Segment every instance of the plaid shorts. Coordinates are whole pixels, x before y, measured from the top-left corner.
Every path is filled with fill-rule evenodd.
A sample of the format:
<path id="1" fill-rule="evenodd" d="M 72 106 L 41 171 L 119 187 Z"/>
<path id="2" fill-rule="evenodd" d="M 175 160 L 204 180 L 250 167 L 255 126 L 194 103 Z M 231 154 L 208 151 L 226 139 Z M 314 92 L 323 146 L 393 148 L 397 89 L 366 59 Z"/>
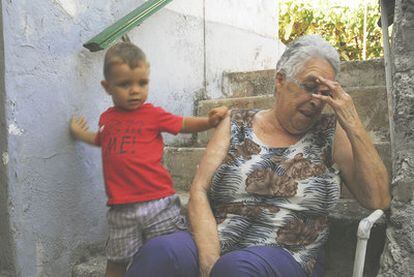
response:
<path id="1" fill-rule="evenodd" d="M 171 233 L 177 230 L 185 230 L 187 225 L 184 217 L 180 215 L 181 206 L 179 197 L 175 194 L 167 197 L 151 201 L 111 206 L 108 211 L 107 216 L 109 231 L 109 236 L 106 245 L 106 253 L 107 259 L 116 262 L 128 262 L 144 243 L 148 240 L 154 237 L 166 234 Z"/>

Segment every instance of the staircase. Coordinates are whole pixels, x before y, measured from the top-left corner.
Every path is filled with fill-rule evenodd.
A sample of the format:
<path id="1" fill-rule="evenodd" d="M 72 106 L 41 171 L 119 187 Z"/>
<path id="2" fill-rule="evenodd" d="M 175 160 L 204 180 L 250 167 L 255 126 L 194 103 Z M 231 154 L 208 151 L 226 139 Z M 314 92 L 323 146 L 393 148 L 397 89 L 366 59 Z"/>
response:
<path id="1" fill-rule="evenodd" d="M 337 79 L 353 98 L 358 112 L 375 143 L 375 144 L 390 173 L 391 165 L 387 103 L 385 81 L 384 65 L 382 60 L 371 60 L 363 62 L 344 62 L 341 66 L 341 72 Z M 359 206 L 345 187 L 342 187 L 342 195 L 339 203 L 330 216 L 330 236 L 326 248 L 326 276 L 345 277 L 352 276 L 353 262 L 356 245 L 356 232 L 359 220 L 368 215 L 370 211 Z M 265 109 L 270 108 L 273 103 L 274 80 L 275 70 L 262 70 L 264 71 L 225 73 L 223 77 L 223 93 L 227 98 L 200 101 L 197 108 L 197 114 L 204 117 L 211 108 L 223 105 L 233 108 L 254 108 Z M 185 205 L 188 200 L 188 190 L 194 176 L 196 169 L 212 131 L 208 131 L 198 135 L 195 143 L 190 147 L 165 147 L 164 163 L 171 173 L 174 180 L 175 187 Z M 381 220 L 373 227 L 367 250 L 364 276 L 376 276 L 385 239 L 385 221 Z M 73 277 L 88 277 L 103 276 L 105 260 L 103 257 L 96 257 L 84 263 L 76 266 L 73 271 Z M 328 108 L 325 112 L 331 112 Z"/>

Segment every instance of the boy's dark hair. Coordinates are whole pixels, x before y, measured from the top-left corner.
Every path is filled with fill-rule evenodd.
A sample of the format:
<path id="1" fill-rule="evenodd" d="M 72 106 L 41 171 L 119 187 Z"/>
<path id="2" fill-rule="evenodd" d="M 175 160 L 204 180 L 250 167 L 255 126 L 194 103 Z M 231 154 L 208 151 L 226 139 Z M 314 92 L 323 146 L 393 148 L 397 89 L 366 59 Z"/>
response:
<path id="1" fill-rule="evenodd" d="M 105 79 L 108 79 L 112 65 L 116 64 L 125 63 L 132 69 L 133 69 L 139 66 L 143 63 L 146 63 L 146 57 L 144 53 L 140 48 L 133 44 L 129 42 L 120 42 L 110 47 L 107 51 L 105 55 L 104 62 L 104 75 Z"/>

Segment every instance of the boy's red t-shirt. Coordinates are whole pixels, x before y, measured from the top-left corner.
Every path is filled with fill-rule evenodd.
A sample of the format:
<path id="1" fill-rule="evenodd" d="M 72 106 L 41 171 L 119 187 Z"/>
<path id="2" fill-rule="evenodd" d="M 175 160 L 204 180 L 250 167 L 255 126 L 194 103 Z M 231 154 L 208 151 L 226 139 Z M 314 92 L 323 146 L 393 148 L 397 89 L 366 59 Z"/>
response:
<path id="1" fill-rule="evenodd" d="M 108 198 L 108 205 L 147 201 L 157 199 L 171 195 L 175 193 L 170 174 L 161 163 L 164 145 L 161 133 L 165 132 L 176 134 L 180 131 L 183 123 L 183 117 L 171 114 L 159 107 L 155 107 L 151 104 L 146 103 L 134 111 L 125 111 L 115 107 L 111 107 L 100 116 L 98 134 L 96 138 L 96 144 L 101 146 L 105 185 Z"/>

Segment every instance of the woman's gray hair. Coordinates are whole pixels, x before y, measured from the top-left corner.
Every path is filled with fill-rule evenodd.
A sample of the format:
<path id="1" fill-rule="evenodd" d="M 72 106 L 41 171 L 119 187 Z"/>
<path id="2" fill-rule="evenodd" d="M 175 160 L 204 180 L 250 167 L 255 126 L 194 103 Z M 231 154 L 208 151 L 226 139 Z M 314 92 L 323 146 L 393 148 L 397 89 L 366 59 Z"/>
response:
<path id="1" fill-rule="evenodd" d="M 284 74 L 286 78 L 294 78 L 300 71 L 308 60 L 314 58 L 321 58 L 329 62 L 333 68 L 336 76 L 339 73 L 340 65 L 339 55 L 335 48 L 320 36 L 318 35 L 306 35 L 296 39 L 289 44 L 279 60 L 275 71 Z"/>

